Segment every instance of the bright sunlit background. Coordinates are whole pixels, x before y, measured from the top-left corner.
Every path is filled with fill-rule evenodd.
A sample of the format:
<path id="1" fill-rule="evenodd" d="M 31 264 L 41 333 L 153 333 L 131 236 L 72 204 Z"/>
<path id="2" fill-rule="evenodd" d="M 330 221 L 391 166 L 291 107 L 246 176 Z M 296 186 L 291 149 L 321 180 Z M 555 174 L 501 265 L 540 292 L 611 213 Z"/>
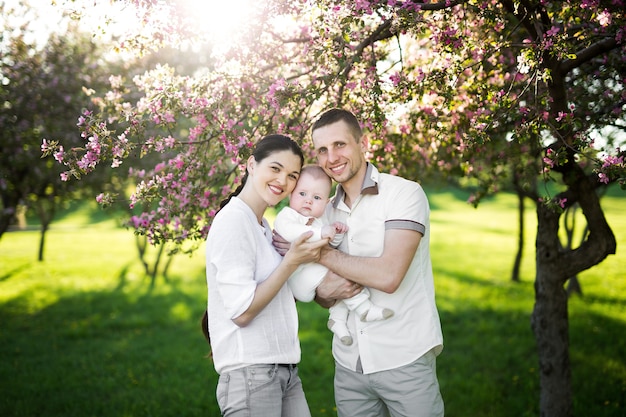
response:
<path id="1" fill-rule="evenodd" d="M 132 2 L 104 0 L 27 0 L 35 11 L 26 17 L 25 21 L 33 32 L 38 42 L 45 42 L 49 33 L 59 29 L 64 24 L 63 15 L 68 20 L 72 18 L 80 23 L 84 30 L 93 34 L 97 38 L 109 39 L 114 35 L 124 35 L 141 32 L 142 22 Z M 208 41 L 223 48 L 237 40 L 237 36 L 247 27 L 252 18 L 253 7 L 262 7 L 263 1 L 243 0 L 171 0 L 158 3 L 160 6 L 175 7 L 187 20 L 191 28 L 199 34 L 205 36 Z M 4 0 L 9 7 L 20 7 L 26 2 L 19 0 Z M 0 16 L 0 26 L 6 27 L 4 20 Z M 155 19 L 166 18 L 155 15 Z"/>
<path id="2" fill-rule="evenodd" d="M 180 0 L 180 5 L 188 16 L 195 20 L 197 27 L 201 30 L 206 31 L 210 39 L 217 44 L 227 44 L 237 36 L 248 24 L 252 15 L 252 8 L 254 4 L 258 5 L 259 1 L 253 2 L 253 0 Z"/>

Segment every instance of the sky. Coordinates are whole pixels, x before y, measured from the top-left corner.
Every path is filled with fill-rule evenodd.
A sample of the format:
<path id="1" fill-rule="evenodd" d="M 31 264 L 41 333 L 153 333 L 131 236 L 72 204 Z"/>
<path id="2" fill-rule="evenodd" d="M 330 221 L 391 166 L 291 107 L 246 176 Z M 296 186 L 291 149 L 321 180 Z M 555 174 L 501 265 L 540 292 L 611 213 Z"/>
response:
<path id="1" fill-rule="evenodd" d="M 63 12 L 76 17 L 80 16 L 85 29 L 93 33 L 97 36 L 106 36 L 106 33 L 123 33 L 133 25 L 137 25 L 137 19 L 133 7 L 122 1 L 100 0 L 28 0 L 29 4 L 36 9 L 37 17 L 30 16 L 29 20 L 39 41 L 45 41 L 49 32 L 57 29 Z M 250 10 L 254 0 L 177 0 L 180 8 L 196 21 L 198 26 L 206 30 L 215 42 L 225 44 L 237 33 L 250 17 Z M 4 0 L 7 5 L 14 6 L 22 4 L 24 0 Z M 109 25 L 105 26 L 106 19 L 112 21 Z M 5 24 L 0 16 L 0 26 Z"/>

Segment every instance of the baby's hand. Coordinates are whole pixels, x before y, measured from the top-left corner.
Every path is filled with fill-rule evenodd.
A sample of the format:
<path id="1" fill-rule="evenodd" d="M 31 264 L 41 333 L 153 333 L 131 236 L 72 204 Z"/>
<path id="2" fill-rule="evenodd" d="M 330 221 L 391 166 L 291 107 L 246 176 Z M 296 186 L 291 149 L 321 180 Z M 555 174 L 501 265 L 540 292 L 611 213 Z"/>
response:
<path id="1" fill-rule="evenodd" d="M 340 222 L 334 222 L 332 225 L 334 229 L 335 233 L 342 234 L 346 233 L 347 232 L 349 228 L 347 224 Z"/>
<path id="2" fill-rule="evenodd" d="M 321 232 L 321 238 L 323 239 L 327 239 L 331 240 L 335 237 L 336 231 L 334 225 L 326 225 L 322 227 Z"/>

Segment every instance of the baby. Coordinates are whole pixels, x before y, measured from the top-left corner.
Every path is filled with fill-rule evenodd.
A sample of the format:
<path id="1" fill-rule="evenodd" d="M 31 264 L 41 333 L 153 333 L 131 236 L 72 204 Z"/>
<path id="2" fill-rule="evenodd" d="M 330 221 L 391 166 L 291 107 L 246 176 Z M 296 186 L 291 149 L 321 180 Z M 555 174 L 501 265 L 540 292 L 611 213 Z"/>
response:
<path id="1" fill-rule="evenodd" d="M 308 239 L 315 240 L 329 238 L 331 246 L 338 247 L 349 227 L 345 224 L 340 222 L 336 222 L 330 225 L 324 223 L 323 217 L 332 187 L 332 182 L 322 168 L 316 165 L 306 165 L 302 170 L 295 188 L 290 196 L 289 207 L 285 207 L 278 213 L 274 223 L 275 231 L 289 242 L 293 241 L 303 233 L 312 230 L 315 234 Z M 327 327 L 346 345 L 351 345 L 353 340 L 347 327 L 347 317 L 349 311 L 354 311 L 362 321 L 372 321 L 383 320 L 393 316 L 393 311 L 373 304 L 369 298 L 370 294 L 368 288 L 363 288 L 361 292 L 353 297 L 336 303 L 330 310 L 330 316 Z M 327 272 L 327 268 L 319 264 L 311 263 L 300 266 L 289 279 L 288 283 L 296 299 L 308 303 L 314 299 L 317 287 L 323 279 Z"/>

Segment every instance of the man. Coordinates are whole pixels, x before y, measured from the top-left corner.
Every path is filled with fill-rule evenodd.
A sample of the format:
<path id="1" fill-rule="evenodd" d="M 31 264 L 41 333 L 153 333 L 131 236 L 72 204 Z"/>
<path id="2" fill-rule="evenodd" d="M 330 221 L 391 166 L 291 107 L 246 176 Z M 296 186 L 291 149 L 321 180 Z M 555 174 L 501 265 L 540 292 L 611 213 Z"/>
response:
<path id="1" fill-rule="evenodd" d="M 366 161 L 367 142 L 356 118 L 351 112 L 340 109 L 332 109 L 322 114 L 312 127 L 312 138 L 319 166 L 338 183 L 336 194 L 327 207 L 328 222 L 340 221 L 348 224 L 349 229 L 339 249 L 324 248 L 319 262 L 330 270 L 317 292 L 316 302 L 327 308 L 337 300 L 354 295 L 362 286 L 370 288 L 372 302 L 395 311 L 395 315 L 386 321 L 363 322 L 352 312 L 348 322 L 354 341 L 350 346 L 341 343 L 336 336 L 333 340 L 333 354 L 336 362 L 335 397 L 339 417 L 422 416 L 443 416 L 444 408 L 436 373 L 436 357 L 444 346 L 439 316 L 435 303 L 434 285 L 429 248 L 430 231 L 428 199 L 418 183 L 379 172 L 374 166 Z"/>

